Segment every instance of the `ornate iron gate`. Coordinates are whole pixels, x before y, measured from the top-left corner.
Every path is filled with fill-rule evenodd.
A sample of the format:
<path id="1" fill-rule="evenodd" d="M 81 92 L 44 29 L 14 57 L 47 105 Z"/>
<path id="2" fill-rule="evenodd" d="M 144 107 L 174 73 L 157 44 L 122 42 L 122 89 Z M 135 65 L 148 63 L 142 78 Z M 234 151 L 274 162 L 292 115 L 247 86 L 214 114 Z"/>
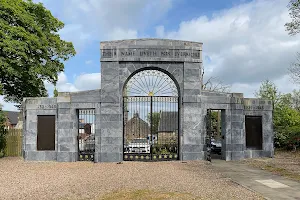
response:
<path id="1" fill-rule="evenodd" d="M 133 75 L 126 84 L 123 99 L 123 133 L 124 143 L 123 160 L 131 160 L 148 161 L 177 160 L 179 157 L 179 132 L 179 103 L 178 89 L 174 81 L 166 74 L 160 71 L 151 69 L 147 69 Z"/>
<path id="2" fill-rule="evenodd" d="M 211 161 L 211 141 L 212 131 L 211 118 L 212 120 L 211 115 L 211 109 L 209 109 L 207 110 L 206 119 L 206 140 L 207 160 L 210 161 Z"/>
<path id="3" fill-rule="evenodd" d="M 78 159 L 80 161 L 94 161 L 95 145 L 95 114 L 94 109 L 82 109 L 78 110 L 78 154 L 79 152 Z"/>
<path id="4" fill-rule="evenodd" d="M 178 132 L 179 128 L 178 117 L 178 97 L 153 97 L 137 96 L 135 97 L 123 97 L 124 107 L 124 160 L 138 160 L 142 161 L 157 160 L 178 160 Z"/>

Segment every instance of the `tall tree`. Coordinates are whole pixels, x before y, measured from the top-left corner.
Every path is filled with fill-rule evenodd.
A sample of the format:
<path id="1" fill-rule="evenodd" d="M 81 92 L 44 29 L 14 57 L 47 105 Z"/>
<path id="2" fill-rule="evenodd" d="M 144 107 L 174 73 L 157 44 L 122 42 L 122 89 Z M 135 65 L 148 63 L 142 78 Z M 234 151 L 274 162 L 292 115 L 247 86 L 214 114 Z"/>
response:
<path id="1" fill-rule="evenodd" d="M 299 33 L 300 33 L 300 0 L 291 0 L 288 6 L 289 10 L 289 14 L 291 18 L 291 22 L 286 23 L 285 26 L 289 34 L 293 36 Z M 291 67 L 289 69 L 292 79 L 297 83 L 300 83 L 300 53 L 298 53 L 297 56 L 297 61 L 293 63 Z"/>
<path id="2" fill-rule="evenodd" d="M 279 93 L 278 89 L 274 83 L 269 80 L 266 80 L 262 82 L 260 87 L 258 91 L 255 92 L 255 97 L 265 99 L 272 100 L 273 105 L 273 109 L 278 102 L 280 97 L 280 93 Z"/>
<path id="3" fill-rule="evenodd" d="M 64 24 L 52 15 L 50 11 L 45 8 L 41 3 L 34 3 L 30 0 L 0 0 L 0 84 L 2 88 L 2 95 L 4 95 L 6 101 L 20 104 L 24 97 L 40 97 L 47 96 L 47 92 L 45 88 L 44 81 L 48 81 L 51 83 L 56 83 L 58 77 L 58 73 L 64 71 L 64 61 L 75 55 L 75 50 L 72 43 L 61 40 L 58 31 L 64 27 Z"/>

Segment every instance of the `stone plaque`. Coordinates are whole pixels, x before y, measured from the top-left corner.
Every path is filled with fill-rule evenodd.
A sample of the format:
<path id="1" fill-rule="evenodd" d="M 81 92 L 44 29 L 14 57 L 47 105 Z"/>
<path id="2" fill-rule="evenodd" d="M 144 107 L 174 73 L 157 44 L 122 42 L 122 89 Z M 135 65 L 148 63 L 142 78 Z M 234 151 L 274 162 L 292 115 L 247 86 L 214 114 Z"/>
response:
<path id="1" fill-rule="evenodd" d="M 103 49 L 101 50 L 101 54 L 102 58 L 108 58 L 121 57 L 123 58 L 128 57 L 132 57 L 132 58 L 136 57 L 141 58 L 145 57 L 162 58 L 187 58 L 200 59 L 200 57 L 201 51 L 199 50 L 177 49 L 154 49 L 150 48 L 152 49 L 117 49 L 119 50 L 113 49 Z"/>
<path id="2" fill-rule="evenodd" d="M 41 110 L 46 109 L 56 109 L 57 107 L 57 105 L 55 104 L 39 104 L 37 107 L 37 109 L 43 109 Z"/>
<path id="3" fill-rule="evenodd" d="M 264 106 L 258 105 L 245 105 L 244 108 L 246 110 L 264 110 Z"/>

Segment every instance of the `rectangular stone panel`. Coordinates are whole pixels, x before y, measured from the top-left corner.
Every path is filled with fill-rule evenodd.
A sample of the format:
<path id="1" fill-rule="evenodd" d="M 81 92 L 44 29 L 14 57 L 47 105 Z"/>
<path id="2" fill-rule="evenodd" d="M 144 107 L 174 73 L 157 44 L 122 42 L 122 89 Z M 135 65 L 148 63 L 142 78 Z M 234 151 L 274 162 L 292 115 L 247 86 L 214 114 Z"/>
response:
<path id="1" fill-rule="evenodd" d="M 57 152 L 53 151 L 45 151 L 45 161 L 56 161 L 57 159 Z"/>
<path id="2" fill-rule="evenodd" d="M 233 122 L 235 121 L 231 122 L 231 125 L 233 129 L 244 129 L 244 122 L 243 121 L 241 122 Z"/>
<path id="3" fill-rule="evenodd" d="M 182 99 L 184 103 L 201 103 L 201 99 L 200 95 L 189 95 L 187 96 L 183 96 Z M 198 106 L 201 107 L 201 105 Z"/>
<path id="4" fill-rule="evenodd" d="M 244 159 L 244 151 L 232 151 L 231 154 L 231 160 L 236 160 L 236 161 Z"/>
<path id="5" fill-rule="evenodd" d="M 58 119 L 60 122 L 65 121 L 73 121 L 74 120 L 72 115 L 70 114 L 58 114 Z"/>
<path id="6" fill-rule="evenodd" d="M 200 95 L 200 89 L 184 89 L 184 95 Z"/>
<path id="7" fill-rule="evenodd" d="M 203 151 L 203 145 L 195 145 L 187 144 L 183 144 L 182 147 L 182 152 L 199 152 Z"/>
<path id="8" fill-rule="evenodd" d="M 203 144 L 205 143 L 204 139 L 205 140 L 203 136 L 197 137 L 193 137 L 186 135 L 184 135 L 183 138 L 184 138 L 184 142 L 182 142 L 186 145 L 198 145 Z"/>
<path id="9" fill-rule="evenodd" d="M 123 155 L 122 153 L 114 152 L 103 152 L 99 154 L 99 158 L 100 162 L 118 162 L 123 161 Z"/>
<path id="10" fill-rule="evenodd" d="M 182 153 L 182 160 L 187 160 L 185 161 L 192 160 L 204 160 L 206 159 L 205 152 L 203 151 L 195 153 L 188 152 L 190 153 Z"/>
<path id="11" fill-rule="evenodd" d="M 183 132 L 183 136 L 190 137 L 201 137 L 203 135 L 201 129 L 190 129 L 186 128 L 186 130 L 184 127 Z M 204 134 L 204 129 L 203 132 Z"/>
<path id="12" fill-rule="evenodd" d="M 121 127 L 119 129 L 117 128 L 101 128 L 100 133 L 101 137 L 123 137 L 123 131 Z"/>
<path id="13" fill-rule="evenodd" d="M 58 121 L 57 124 L 58 129 L 73 129 L 74 125 L 73 123 L 75 122 L 66 121 L 60 122 L 62 121 Z"/>
<path id="14" fill-rule="evenodd" d="M 200 67 L 199 67 L 200 63 L 192 63 L 194 64 L 199 68 L 192 69 L 187 69 L 186 67 L 186 63 L 184 66 L 184 82 L 196 82 L 201 83 L 201 76 L 200 78 L 201 71 Z"/>
<path id="15" fill-rule="evenodd" d="M 25 158 L 26 160 L 35 161 L 44 161 L 45 159 L 45 151 L 25 151 Z"/>
<path id="16" fill-rule="evenodd" d="M 123 145 L 123 137 L 101 137 L 101 145 Z"/>
<path id="17" fill-rule="evenodd" d="M 226 144 L 226 151 L 244 151 L 245 149 L 245 144 Z"/>
<path id="18" fill-rule="evenodd" d="M 105 122 L 120 121 L 122 120 L 122 114 L 101 114 L 100 117 L 100 121 Z"/>
<path id="19" fill-rule="evenodd" d="M 66 108 L 61 108 L 63 109 L 58 109 L 58 115 L 61 114 L 70 114 L 71 113 L 69 108 L 65 109 Z"/>
<path id="20" fill-rule="evenodd" d="M 57 152 L 57 161 L 62 162 L 73 162 L 77 161 L 78 153 L 76 152 Z"/>
<path id="21" fill-rule="evenodd" d="M 101 149 L 100 151 L 104 153 L 104 152 L 119 153 L 123 152 L 123 145 L 119 145 L 113 144 L 114 145 L 108 144 L 101 144 Z"/>

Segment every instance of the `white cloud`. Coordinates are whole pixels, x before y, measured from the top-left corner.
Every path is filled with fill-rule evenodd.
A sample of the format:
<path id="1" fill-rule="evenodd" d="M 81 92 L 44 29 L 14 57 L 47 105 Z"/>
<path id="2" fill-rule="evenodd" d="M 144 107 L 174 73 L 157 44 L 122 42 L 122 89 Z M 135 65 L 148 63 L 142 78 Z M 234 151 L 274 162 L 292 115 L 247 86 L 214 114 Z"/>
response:
<path id="1" fill-rule="evenodd" d="M 74 86 L 79 90 L 85 90 L 100 89 L 101 85 L 101 74 L 99 73 L 91 73 L 89 74 L 82 74 L 77 77 L 74 83 Z"/>
<path id="2" fill-rule="evenodd" d="M 78 0 L 63 0 L 59 1 L 45 1 L 44 3 L 47 8 L 51 10 L 53 14 L 61 20 L 66 23 L 66 26 L 59 32 L 63 39 L 73 42 L 77 52 L 81 51 L 90 41 L 110 40 L 121 39 L 138 38 L 138 30 L 142 32 L 147 28 L 158 21 L 164 15 L 165 15 L 172 6 L 172 0 L 154 0 L 150 1 L 132 0 L 128 1 L 122 0 L 84 0 L 86 1 Z"/>
<path id="3" fill-rule="evenodd" d="M 274 1 L 259 0 L 248 3 L 241 4 L 230 9 L 224 10 L 213 14 L 212 19 L 205 16 L 200 16 L 189 21 L 184 21 L 180 23 L 178 30 L 169 32 L 165 31 L 163 26 L 156 27 L 156 36 L 174 39 L 179 39 L 197 41 L 203 42 L 203 57 L 209 57 L 209 62 L 204 58 L 205 71 L 207 76 L 217 76 L 226 83 L 233 85 L 232 91 L 243 92 L 249 94 L 253 93 L 255 88 L 265 79 L 269 79 L 277 83 L 281 90 L 289 91 L 287 85 L 291 88 L 292 84 L 285 83 L 289 79 L 286 75 L 290 65 L 296 58 L 296 53 L 300 47 L 300 35 L 293 37 L 289 36 L 285 30 L 284 23 L 290 21 L 287 8 L 288 0 L 278 0 Z"/>
<path id="4" fill-rule="evenodd" d="M 67 77 L 64 72 L 61 72 L 58 77 L 58 81 L 56 86 L 59 93 L 60 92 L 73 92 L 87 90 L 100 89 L 101 85 L 101 74 L 99 73 L 82 74 L 78 76 L 74 75 L 75 80 L 74 83 L 69 82 L 68 78 Z M 45 82 L 45 86 L 48 91 L 49 95 L 49 96 L 53 96 L 54 87 L 51 83 Z"/>
<path id="5" fill-rule="evenodd" d="M 106 36 L 110 38 L 110 40 L 115 40 L 132 39 L 136 39 L 138 34 L 136 30 L 125 30 L 120 28 L 116 28 L 108 35 Z"/>
<path id="6" fill-rule="evenodd" d="M 92 60 L 88 60 L 84 62 L 86 63 L 84 64 L 89 65 L 93 63 L 93 61 Z"/>

